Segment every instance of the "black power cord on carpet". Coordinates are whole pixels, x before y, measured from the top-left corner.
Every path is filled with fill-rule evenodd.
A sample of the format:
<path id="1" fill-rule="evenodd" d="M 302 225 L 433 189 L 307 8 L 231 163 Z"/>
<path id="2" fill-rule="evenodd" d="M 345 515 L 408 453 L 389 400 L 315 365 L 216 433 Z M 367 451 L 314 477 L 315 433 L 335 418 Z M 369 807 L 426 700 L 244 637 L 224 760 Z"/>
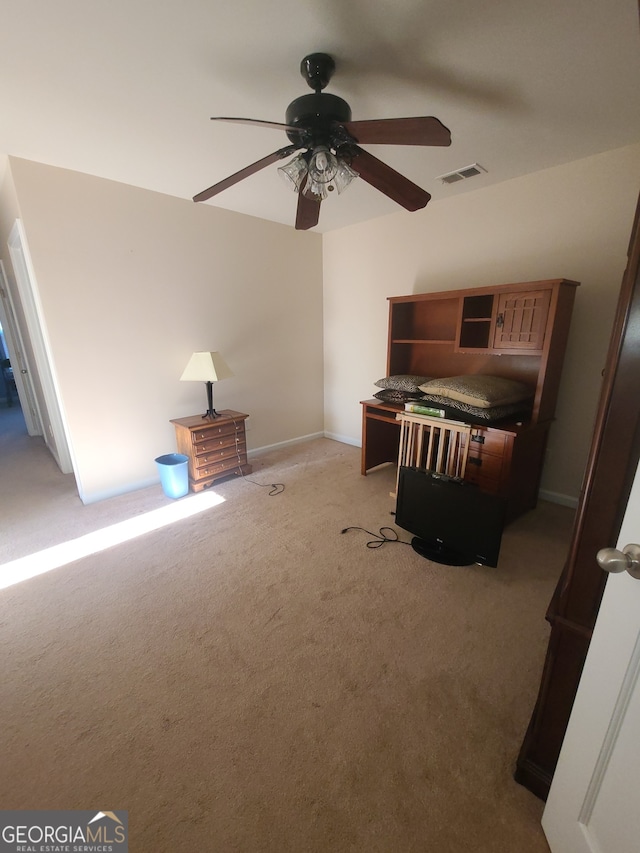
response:
<path id="1" fill-rule="evenodd" d="M 285 489 L 285 485 L 281 483 L 272 483 L 268 484 L 264 483 L 259 483 L 247 477 L 242 471 L 242 461 L 239 447 L 238 432 L 238 426 L 236 421 L 232 418 L 236 432 L 235 433 L 235 448 L 240 470 L 240 473 L 243 479 L 250 483 L 259 487 L 270 488 L 271 490 L 268 494 L 268 496 L 275 496 L 281 494 Z"/>
<path id="2" fill-rule="evenodd" d="M 273 483 L 269 484 L 265 483 L 259 483 L 253 480 L 249 479 L 246 475 L 242 474 L 242 478 L 248 482 L 254 485 L 265 488 L 269 488 L 272 490 L 268 494 L 268 496 L 275 496 L 281 494 L 285 489 L 285 485 L 280 483 Z"/>
<path id="3" fill-rule="evenodd" d="M 351 530 L 360 530 L 375 538 L 366 543 L 366 548 L 378 548 L 387 543 L 395 543 L 409 545 L 412 543 L 399 539 L 397 531 L 390 527 L 384 526 L 380 528 L 378 533 L 372 532 L 362 527 L 350 526 L 341 530 L 341 534 L 344 534 Z M 388 531 L 393 535 L 389 536 L 384 532 Z"/>

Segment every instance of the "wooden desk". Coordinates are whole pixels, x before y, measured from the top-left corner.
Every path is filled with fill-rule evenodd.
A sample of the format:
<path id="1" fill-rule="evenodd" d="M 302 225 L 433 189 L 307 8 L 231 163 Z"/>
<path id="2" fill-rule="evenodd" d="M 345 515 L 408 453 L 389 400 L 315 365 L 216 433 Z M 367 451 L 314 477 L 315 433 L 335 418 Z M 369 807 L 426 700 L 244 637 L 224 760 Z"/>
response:
<path id="1" fill-rule="evenodd" d="M 494 426 L 471 424 L 469 449 L 464 479 L 475 484 L 484 491 L 507 498 L 507 517 L 509 521 L 536 506 L 541 473 L 550 421 L 536 424 L 509 422 Z M 381 402 L 373 399 L 361 402 L 363 408 L 361 472 L 364 476 L 372 469 L 384 463 L 397 464 L 400 439 L 400 423 L 395 416 L 405 408 L 401 405 Z"/>
<path id="2" fill-rule="evenodd" d="M 404 406 L 372 400 L 361 401 L 363 409 L 362 431 L 361 474 L 366 475 L 368 471 L 382 464 L 390 462 L 396 464 L 398 459 L 400 427 L 396 417 L 399 412 L 404 411 Z"/>
<path id="3" fill-rule="evenodd" d="M 247 463 L 245 424 L 248 415 L 231 410 L 221 410 L 217 418 L 204 418 L 199 415 L 171 420 L 175 427 L 178 452 L 188 456 L 189 483 L 192 491 L 197 492 L 209 486 L 215 481 L 231 474 L 243 475 L 252 472 L 252 466 Z"/>

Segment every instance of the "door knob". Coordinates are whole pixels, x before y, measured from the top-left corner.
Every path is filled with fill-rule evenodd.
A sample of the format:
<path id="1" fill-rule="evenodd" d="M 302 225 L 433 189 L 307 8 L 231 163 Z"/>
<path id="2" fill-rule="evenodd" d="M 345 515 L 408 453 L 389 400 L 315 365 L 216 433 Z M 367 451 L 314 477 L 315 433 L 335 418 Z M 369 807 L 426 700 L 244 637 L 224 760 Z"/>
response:
<path id="1" fill-rule="evenodd" d="M 640 545 L 634 544 L 628 544 L 622 551 L 612 548 L 606 548 L 599 550 L 596 557 L 597 561 L 601 568 L 610 573 L 619 573 L 626 570 L 632 577 L 640 580 Z"/>

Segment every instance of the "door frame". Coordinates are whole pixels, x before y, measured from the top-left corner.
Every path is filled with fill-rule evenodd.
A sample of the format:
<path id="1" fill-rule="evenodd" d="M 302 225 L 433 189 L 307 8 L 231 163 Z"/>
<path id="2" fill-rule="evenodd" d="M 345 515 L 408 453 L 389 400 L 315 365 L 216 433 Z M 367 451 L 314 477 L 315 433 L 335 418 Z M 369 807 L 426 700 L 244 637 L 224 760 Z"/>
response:
<path id="1" fill-rule="evenodd" d="M 17 394 L 25 421 L 27 432 L 30 436 L 42 436 L 42 420 L 31 378 L 31 373 L 19 325 L 17 319 L 12 296 L 7 279 L 3 261 L 0 258 L 0 322 L 3 328 L 10 361 L 12 365 Z"/>
<path id="2" fill-rule="evenodd" d="M 8 245 L 19 298 L 24 314 L 26 326 L 34 357 L 36 369 L 43 397 L 46 418 L 42 419 L 42 433 L 46 444 L 63 473 L 73 473 L 73 468 L 66 424 L 60 405 L 60 397 L 57 380 L 55 376 L 48 337 L 43 319 L 43 312 L 40 300 L 35 273 L 31 260 L 25 232 L 21 220 L 16 219 L 9 236 Z"/>
<path id="3" fill-rule="evenodd" d="M 636 208 L 618 303 L 609 346 L 598 410 L 567 561 L 547 613 L 551 634 L 536 705 L 517 761 L 515 779 L 543 799 L 547 797 L 570 716 L 606 582 L 606 575 L 594 560 L 597 552 L 617 541 L 640 456 L 640 264 L 640 196 Z"/>

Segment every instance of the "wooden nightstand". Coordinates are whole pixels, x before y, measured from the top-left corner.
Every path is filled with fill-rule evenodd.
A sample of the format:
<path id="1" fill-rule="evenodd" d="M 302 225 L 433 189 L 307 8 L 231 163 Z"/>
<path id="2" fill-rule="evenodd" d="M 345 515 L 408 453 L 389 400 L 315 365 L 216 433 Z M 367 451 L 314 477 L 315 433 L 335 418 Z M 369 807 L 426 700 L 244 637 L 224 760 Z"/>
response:
<path id="1" fill-rule="evenodd" d="M 248 415 L 231 410 L 221 410 L 218 418 L 204 418 L 199 415 L 171 420 L 175 427 L 178 452 L 189 457 L 189 483 L 192 491 L 199 492 L 217 480 L 232 474 L 246 474 L 252 472 L 252 466 L 247 463 L 245 421 Z"/>

